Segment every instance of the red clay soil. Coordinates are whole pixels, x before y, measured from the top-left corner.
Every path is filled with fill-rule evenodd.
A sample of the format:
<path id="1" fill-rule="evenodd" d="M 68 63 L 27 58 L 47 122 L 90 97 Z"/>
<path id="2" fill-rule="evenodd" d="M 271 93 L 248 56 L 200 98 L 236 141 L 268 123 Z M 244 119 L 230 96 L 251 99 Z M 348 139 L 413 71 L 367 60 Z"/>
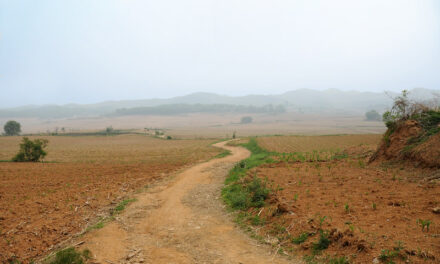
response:
<path id="1" fill-rule="evenodd" d="M 417 146 L 411 151 L 410 155 L 410 159 L 415 161 L 419 163 L 425 164 L 430 167 L 436 167 L 440 168 L 440 133 L 437 133 L 429 138 L 428 140 Z"/>
<path id="2" fill-rule="evenodd" d="M 378 260 L 382 250 L 392 250 L 399 242 L 402 248 L 393 259 L 396 263 L 440 263 L 440 214 L 434 213 L 434 209 L 440 207 L 440 184 L 433 182 L 423 182 L 422 177 L 431 171 L 406 167 L 382 167 L 367 165 L 364 159 L 347 159 L 342 161 L 268 164 L 250 171 L 249 176 L 257 174 L 262 179 L 267 178 L 278 191 L 271 194 L 269 205 L 263 209 L 251 210 L 254 215 L 259 214 L 266 224 L 257 229 L 257 235 L 263 236 L 270 234 L 278 238 L 285 250 L 291 250 L 301 255 L 312 255 L 312 245 L 318 240 L 320 228 L 328 232 L 331 243 L 328 249 L 321 251 L 320 257 L 348 256 L 351 263 L 371 263 Z M 302 244 L 296 245 L 291 242 L 292 238 L 296 237 L 305 232 L 313 234 Z M 422 231 L 418 219 L 432 221 L 429 230 Z M 325 217 L 321 227 L 318 223 Z"/>
<path id="3" fill-rule="evenodd" d="M 108 215 L 108 210 L 132 191 L 142 187 L 167 173 L 182 167 L 183 164 L 163 164 L 159 165 L 145 164 L 110 164 L 34 163 L 3 163 L 0 167 L 0 217 L 0 263 L 4 263 L 16 256 L 21 262 L 26 263 L 52 249 L 54 245 L 83 230 L 87 223 L 96 220 L 97 214 Z M 107 211 L 98 210 L 107 206 Z"/>
<path id="4" fill-rule="evenodd" d="M 370 162 L 396 161 L 400 162 L 404 160 L 414 165 L 419 166 L 435 168 L 440 168 L 440 134 L 438 133 L 430 137 L 424 142 L 415 146 L 410 148 L 408 141 L 420 135 L 424 131 L 416 120 L 407 120 L 402 124 L 398 125 L 394 132 L 390 135 L 388 140 L 383 139 L 376 153 L 371 157 Z M 385 135 L 390 132 L 388 130 Z"/>

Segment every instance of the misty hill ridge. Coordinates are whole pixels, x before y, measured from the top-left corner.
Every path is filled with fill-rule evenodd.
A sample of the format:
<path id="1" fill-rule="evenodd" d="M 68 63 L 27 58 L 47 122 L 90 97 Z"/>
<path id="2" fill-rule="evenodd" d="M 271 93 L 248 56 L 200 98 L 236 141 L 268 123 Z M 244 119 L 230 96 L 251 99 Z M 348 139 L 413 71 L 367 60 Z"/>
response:
<path id="1" fill-rule="evenodd" d="M 57 118 L 110 115 L 119 112 L 123 109 L 128 113 L 127 109 L 145 107 L 155 107 L 165 105 L 193 105 L 197 104 L 208 105 L 214 105 L 256 106 L 261 107 L 269 105 L 283 105 L 288 112 L 297 111 L 305 113 L 316 113 L 327 112 L 357 114 L 362 114 L 366 111 L 373 109 L 381 112 L 390 107 L 393 102 L 389 95 L 394 96 L 398 94 L 394 93 L 382 93 L 350 91 L 343 91 L 336 89 L 330 89 L 322 91 L 307 89 L 297 89 L 299 90 L 289 91 L 282 94 L 274 95 L 259 95 L 233 96 L 222 95 L 211 93 L 200 92 L 166 99 L 153 99 L 110 101 L 93 104 L 77 104 L 57 105 L 27 106 L 5 109 L 0 109 L 0 117 L 22 117 Z M 432 98 L 435 93 L 440 91 L 418 88 L 411 90 L 410 95 L 419 100 L 424 100 Z"/>

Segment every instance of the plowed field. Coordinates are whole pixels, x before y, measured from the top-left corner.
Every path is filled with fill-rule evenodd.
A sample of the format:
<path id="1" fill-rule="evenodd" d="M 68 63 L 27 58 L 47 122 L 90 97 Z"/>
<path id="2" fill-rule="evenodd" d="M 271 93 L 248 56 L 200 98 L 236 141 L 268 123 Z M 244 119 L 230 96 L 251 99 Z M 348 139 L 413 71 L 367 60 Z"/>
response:
<path id="1" fill-rule="evenodd" d="M 82 137 L 45 137 L 49 140 L 48 155 L 43 163 L 22 163 L 0 162 L 0 262 L 2 263 L 14 257 L 26 263 L 50 250 L 53 246 L 85 228 L 87 224 L 99 215 L 101 208 L 108 208 L 134 191 L 169 173 L 176 171 L 187 165 L 211 158 L 219 153 L 218 149 L 209 146 L 212 141 L 206 140 L 165 140 L 135 135 L 123 135 L 119 136 L 97 137 L 92 136 Z M 21 137 L 0 137 L 0 160 L 10 159 L 17 151 Z"/>
<path id="2" fill-rule="evenodd" d="M 258 137 L 258 144 L 265 149 L 269 151 L 273 151 L 283 153 L 303 152 L 320 151 L 327 151 L 334 150 L 332 151 L 342 150 L 348 147 L 364 145 L 376 148 L 382 136 L 378 134 L 368 134 L 364 135 L 339 135 L 317 136 L 284 136 L 262 137 Z"/>

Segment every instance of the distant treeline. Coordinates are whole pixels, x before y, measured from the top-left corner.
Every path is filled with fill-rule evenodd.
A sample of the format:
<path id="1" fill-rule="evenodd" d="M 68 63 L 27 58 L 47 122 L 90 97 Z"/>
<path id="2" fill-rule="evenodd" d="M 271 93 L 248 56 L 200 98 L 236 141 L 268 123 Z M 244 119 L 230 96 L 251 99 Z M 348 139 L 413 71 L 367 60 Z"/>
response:
<path id="1" fill-rule="evenodd" d="M 170 104 L 168 105 L 164 105 L 149 107 L 143 107 L 127 108 L 117 109 L 115 112 L 116 115 L 172 115 L 194 113 L 273 113 L 282 113 L 286 112 L 286 108 L 282 105 L 276 105 L 252 106 L 242 105 L 220 104 Z"/>

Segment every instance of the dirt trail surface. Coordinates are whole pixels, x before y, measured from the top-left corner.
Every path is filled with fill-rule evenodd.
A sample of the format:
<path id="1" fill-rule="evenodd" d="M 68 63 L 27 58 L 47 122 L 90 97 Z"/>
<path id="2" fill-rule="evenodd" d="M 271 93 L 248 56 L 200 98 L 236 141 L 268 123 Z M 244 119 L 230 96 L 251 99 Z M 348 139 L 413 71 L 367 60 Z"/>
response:
<path id="1" fill-rule="evenodd" d="M 106 224 L 104 228 L 92 231 L 80 238 L 84 243 L 80 247 L 90 249 L 94 257 L 94 263 L 287 263 L 287 260 L 276 255 L 274 249 L 258 244 L 235 226 L 226 212 L 220 196 L 222 184 L 227 173 L 235 163 L 248 157 L 250 153 L 244 148 L 227 146 L 222 142 L 215 145 L 230 150 L 233 154 L 221 159 L 215 159 L 192 167 L 182 172 L 175 177 L 150 188 L 146 192 L 136 195 L 137 201 L 129 205 L 122 214 L 117 215 L 116 221 Z"/>

